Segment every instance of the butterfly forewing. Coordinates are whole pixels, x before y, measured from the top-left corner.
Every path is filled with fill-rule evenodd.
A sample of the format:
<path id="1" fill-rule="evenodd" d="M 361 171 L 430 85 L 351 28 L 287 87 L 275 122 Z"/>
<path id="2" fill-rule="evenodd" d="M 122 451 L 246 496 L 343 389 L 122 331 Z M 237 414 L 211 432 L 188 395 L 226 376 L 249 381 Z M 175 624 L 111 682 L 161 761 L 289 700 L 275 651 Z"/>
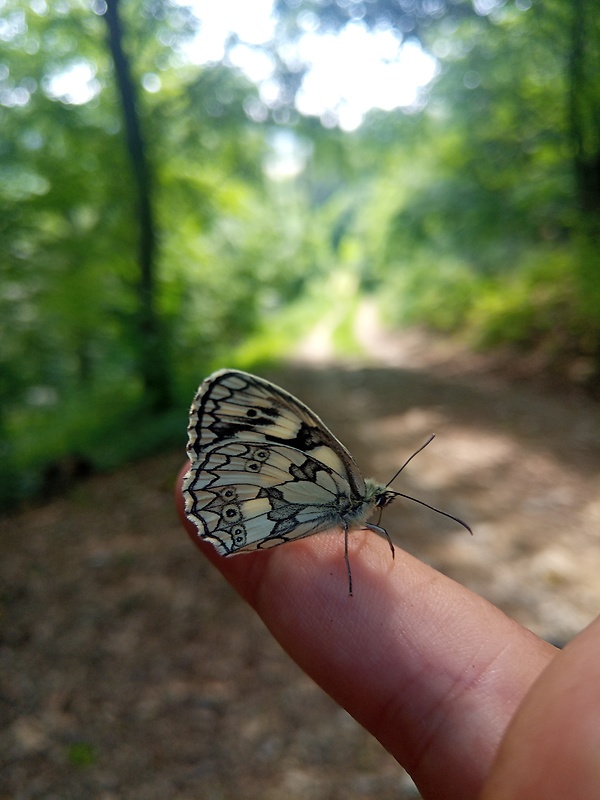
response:
<path id="1" fill-rule="evenodd" d="M 194 399 L 190 416 L 188 452 L 199 454 L 213 443 L 236 439 L 248 442 L 281 443 L 310 454 L 327 464 L 347 480 L 360 493 L 364 486 L 364 481 L 350 453 L 328 429 L 316 414 L 290 394 L 266 380 L 236 370 L 220 370 L 205 380 Z"/>

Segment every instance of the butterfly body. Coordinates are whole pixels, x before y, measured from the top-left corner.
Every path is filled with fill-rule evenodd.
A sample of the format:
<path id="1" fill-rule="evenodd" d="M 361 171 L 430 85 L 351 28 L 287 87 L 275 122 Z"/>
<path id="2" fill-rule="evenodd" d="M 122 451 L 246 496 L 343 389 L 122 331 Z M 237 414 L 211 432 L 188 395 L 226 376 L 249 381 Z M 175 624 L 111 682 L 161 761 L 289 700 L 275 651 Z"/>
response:
<path id="1" fill-rule="evenodd" d="M 367 527 L 367 520 L 374 510 L 390 503 L 395 494 L 372 480 L 365 481 L 351 455 L 314 412 L 290 394 L 264 379 L 239 371 L 226 369 L 215 373 L 205 380 L 197 392 L 190 413 L 188 452 L 191 464 L 183 485 L 187 514 L 198 527 L 200 537 L 210 542 L 225 556 L 274 546 L 333 528 L 351 529 Z"/>

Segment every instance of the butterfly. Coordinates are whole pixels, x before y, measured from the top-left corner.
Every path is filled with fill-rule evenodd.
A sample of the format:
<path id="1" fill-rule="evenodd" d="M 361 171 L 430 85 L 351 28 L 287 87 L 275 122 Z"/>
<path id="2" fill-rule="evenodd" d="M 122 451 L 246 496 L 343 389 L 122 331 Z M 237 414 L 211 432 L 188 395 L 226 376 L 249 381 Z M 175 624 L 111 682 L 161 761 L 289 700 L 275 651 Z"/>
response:
<path id="1" fill-rule="evenodd" d="M 390 489 L 371 479 L 364 479 L 350 453 L 313 411 L 287 391 L 260 377 L 234 369 L 222 369 L 209 376 L 199 387 L 190 410 L 187 452 L 191 464 L 183 482 L 186 514 L 197 527 L 200 538 L 210 542 L 222 556 L 269 548 L 334 528 L 341 528 L 344 533 L 344 553 L 349 585 L 349 595 L 353 594 L 352 577 L 348 553 L 348 534 L 349 530 L 365 528 L 385 535 L 394 557 L 394 546 L 385 529 L 367 521 L 373 513 L 386 507 L 397 496 L 408 498 L 451 518 L 470 530 L 466 523 L 421 501 Z M 404 463 L 392 480 L 401 472 L 411 459 L 431 441 L 432 437 Z"/>

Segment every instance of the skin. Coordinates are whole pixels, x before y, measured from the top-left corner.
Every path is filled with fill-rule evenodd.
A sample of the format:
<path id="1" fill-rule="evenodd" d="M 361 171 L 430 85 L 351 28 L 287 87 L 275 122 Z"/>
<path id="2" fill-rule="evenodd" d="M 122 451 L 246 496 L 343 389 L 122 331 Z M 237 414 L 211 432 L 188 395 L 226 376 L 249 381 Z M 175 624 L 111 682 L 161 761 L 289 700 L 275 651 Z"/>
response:
<path id="1" fill-rule="evenodd" d="M 182 494 L 176 491 L 176 504 L 183 524 L 193 542 L 256 611 L 278 641 L 303 670 L 381 742 L 413 778 L 425 800 L 536 800 L 583 800 L 600 798 L 600 617 L 561 652 L 535 636 L 485 600 L 397 548 L 394 562 L 386 541 L 368 531 L 351 532 L 349 550 L 355 594 L 349 598 L 342 535 L 339 531 L 317 535 L 270 550 L 224 558 L 198 537 L 196 527 L 185 518 Z"/>

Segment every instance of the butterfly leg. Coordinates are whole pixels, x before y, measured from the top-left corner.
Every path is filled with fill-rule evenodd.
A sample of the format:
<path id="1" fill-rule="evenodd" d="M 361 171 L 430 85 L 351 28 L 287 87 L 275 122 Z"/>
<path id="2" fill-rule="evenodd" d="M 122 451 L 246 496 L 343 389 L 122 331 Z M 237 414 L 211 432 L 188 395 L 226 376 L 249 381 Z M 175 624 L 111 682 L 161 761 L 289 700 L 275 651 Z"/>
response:
<path id="1" fill-rule="evenodd" d="M 395 560 L 395 549 L 392 541 L 386 529 L 382 528 L 383 531 L 390 547 L 392 556 L 392 559 Z"/>
<path id="2" fill-rule="evenodd" d="M 395 559 L 395 549 L 392 541 L 386 529 L 378 525 L 370 524 L 366 524 L 365 527 L 370 530 L 384 535 L 388 542 L 392 554 L 392 558 Z"/>
<path id="3" fill-rule="evenodd" d="M 349 559 L 348 548 L 348 525 L 346 522 L 344 525 L 344 554 L 347 570 L 349 586 L 349 596 L 353 596 L 353 588 L 351 571 Z"/>

